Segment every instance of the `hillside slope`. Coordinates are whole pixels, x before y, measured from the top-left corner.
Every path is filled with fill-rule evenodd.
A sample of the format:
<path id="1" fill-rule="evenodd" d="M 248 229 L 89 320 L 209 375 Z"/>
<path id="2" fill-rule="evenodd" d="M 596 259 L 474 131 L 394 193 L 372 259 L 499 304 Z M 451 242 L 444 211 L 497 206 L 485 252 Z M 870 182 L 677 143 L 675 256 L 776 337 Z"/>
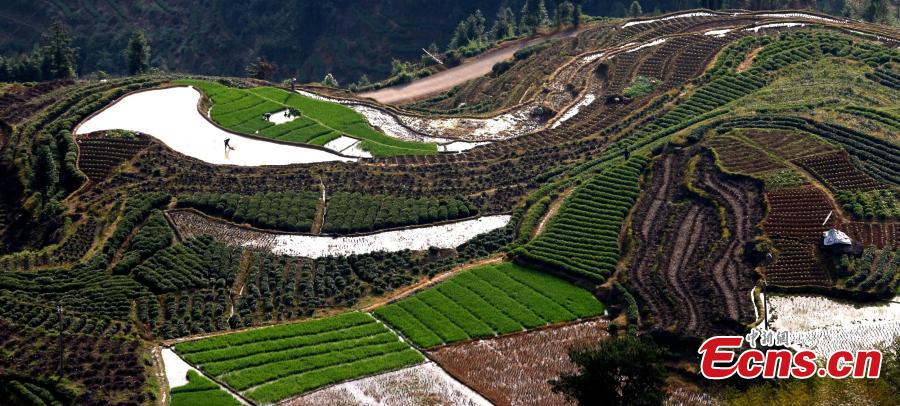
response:
<path id="1" fill-rule="evenodd" d="M 0 55 L 6 56 L 29 52 L 53 18 L 60 17 L 73 29 L 76 45 L 80 47 L 79 66 L 82 73 L 101 71 L 119 74 L 124 72 L 121 53 L 132 30 L 138 28 L 145 31 L 153 49 L 153 65 L 166 70 L 228 76 L 243 75 L 246 65 L 261 55 L 280 66 L 276 76 L 280 78 L 295 75 L 303 81 L 319 81 L 330 71 L 342 83 L 356 81 L 363 73 L 376 80 L 389 74 L 392 59 L 413 60 L 420 58 L 422 48 L 434 42 L 442 49 L 446 46 L 457 23 L 477 9 L 483 10 L 489 30 L 499 5 L 509 5 L 518 16 L 524 0 L 489 1 L 485 0 L 460 0 L 449 2 L 436 2 L 424 0 L 344 1 L 252 0 L 237 2 L 218 0 L 155 0 L 131 1 L 87 0 L 73 1 L 51 0 L 40 1 L 8 0 L 0 3 Z M 618 17 L 625 17 L 630 1 L 581 0 L 585 14 Z M 722 2 L 658 0 L 641 0 L 644 13 L 701 7 L 723 7 Z M 788 1 L 766 2 L 768 8 L 804 8 L 813 4 L 824 12 L 839 13 L 830 2 Z M 759 6 L 754 0 L 731 1 L 727 7 L 752 9 Z M 551 20 L 557 0 L 545 0 Z M 895 16 L 896 7 L 891 6 L 890 15 Z"/>

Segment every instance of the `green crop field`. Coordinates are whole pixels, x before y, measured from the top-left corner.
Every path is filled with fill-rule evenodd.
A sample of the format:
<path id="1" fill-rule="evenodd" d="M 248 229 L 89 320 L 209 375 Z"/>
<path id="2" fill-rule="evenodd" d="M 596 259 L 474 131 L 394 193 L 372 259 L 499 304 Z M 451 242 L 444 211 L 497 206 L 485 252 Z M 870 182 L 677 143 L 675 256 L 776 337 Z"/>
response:
<path id="1" fill-rule="evenodd" d="M 251 399 L 264 403 L 270 403 L 326 385 L 354 378 L 421 362 L 423 357 L 382 324 L 367 314 L 354 312 L 318 320 L 258 329 L 179 344 L 175 348 L 185 359 Z"/>
<path id="2" fill-rule="evenodd" d="M 343 105 L 326 101 L 317 100 L 284 90 L 271 87 L 262 87 L 250 89 L 231 88 L 216 82 L 200 80 L 176 80 L 174 84 L 194 86 L 206 94 L 213 103 L 211 114 L 212 120 L 224 127 L 237 132 L 257 135 L 282 141 L 323 145 L 339 137 L 343 134 L 362 140 L 360 147 L 376 156 L 387 156 L 417 154 L 431 154 L 437 152 L 437 145 L 397 140 L 373 129 L 361 114 Z M 292 107 L 301 112 L 301 116 L 289 122 L 277 125 L 262 118 L 263 114 L 281 111 Z"/>
<path id="3" fill-rule="evenodd" d="M 553 218 L 543 233 L 525 247 L 515 250 L 514 254 L 520 258 L 558 268 L 573 274 L 601 281 L 614 271 L 620 255 L 618 235 L 625 217 L 637 197 L 639 191 L 637 183 L 647 159 L 637 155 L 625 163 L 611 168 L 594 177 L 576 190 L 563 204 L 557 216 Z"/>
<path id="4" fill-rule="evenodd" d="M 178 387 L 171 389 L 171 399 L 170 406 L 239 406 L 242 404 L 228 393 L 223 390 L 216 384 L 195 371 L 192 370 L 187 372 L 188 384 L 183 386 Z"/>
<path id="5" fill-rule="evenodd" d="M 478 267 L 455 276 L 437 286 L 376 310 L 375 314 L 396 328 L 412 341 L 422 347 L 432 347 L 440 344 L 519 331 L 552 323 L 596 316 L 603 312 L 603 305 L 588 292 L 560 279 L 510 263 L 499 265 Z"/>

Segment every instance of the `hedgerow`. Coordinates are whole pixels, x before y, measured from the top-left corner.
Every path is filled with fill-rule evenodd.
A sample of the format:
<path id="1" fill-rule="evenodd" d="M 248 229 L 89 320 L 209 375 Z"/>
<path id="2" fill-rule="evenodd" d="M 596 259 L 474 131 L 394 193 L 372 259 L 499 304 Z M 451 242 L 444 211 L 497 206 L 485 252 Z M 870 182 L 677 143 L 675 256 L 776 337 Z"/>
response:
<path id="1" fill-rule="evenodd" d="M 639 191 L 637 185 L 641 173 L 648 160 L 643 157 L 635 156 L 625 163 L 605 170 L 577 188 L 563 204 L 558 213 L 549 223 L 545 231 L 528 244 L 510 252 L 518 260 L 537 263 L 597 281 L 602 281 L 614 271 L 620 255 L 618 236 L 623 221 L 634 202 Z"/>
<path id="2" fill-rule="evenodd" d="M 248 223 L 257 227 L 283 230 L 288 231 L 310 231 L 314 218 L 319 200 L 319 194 L 315 192 L 270 192 L 250 195 L 243 195 L 232 193 L 191 193 L 178 196 L 178 207 L 192 207 L 211 215 L 218 216 L 241 223 Z"/>
<path id="3" fill-rule="evenodd" d="M 323 231 L 341 233 L 367 231 L 372 231 L 385 228 L 429 223 L 470 217 L 479 213 L 475 206 L 461 198 L 409 198 L 380 195 L 369 195 L 358 193 L 338 193 L 329 198 L 327 214 L 323 227 Z"/>

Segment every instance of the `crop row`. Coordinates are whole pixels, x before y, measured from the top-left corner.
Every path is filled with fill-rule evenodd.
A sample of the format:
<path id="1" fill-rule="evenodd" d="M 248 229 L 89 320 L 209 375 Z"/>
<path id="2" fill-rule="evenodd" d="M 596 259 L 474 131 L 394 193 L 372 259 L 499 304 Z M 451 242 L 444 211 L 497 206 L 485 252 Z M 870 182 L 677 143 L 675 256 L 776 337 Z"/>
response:
<path id="1" fill-rule="evenodd" d="M 831 286 L 832 282 L 814 245 L 792 239 L 773 238 L 773 243 L 778 252 L 775 261 L 766 267 L 765 274 L 766 281 L 771 284 L 783 286 Z"/>
<path id="2" fill-rule="evenodd" d="M 254 134 L 286 141 L 309 143 L 322 145 L 342 134 L 346 134 L 362 140 L 361 147 L 377 156 L 387 156 L 405 154 L 431 154 L 437 151 L 436 145 L 398 140 L 383 134 L 371 127 L 365 117 L 353 110 L 340 104 L 322 100 L 318 100 L 277 88 L 263 87 L 248 89 L 231 88 L 215 82 L 194 80 L 180 80 L 175 83 L 195 86 L 208 95 L 213 103 L 211 113 L 212 119 L 224 127 L 248 134 Z M 300 113 L 299 117 L 287 123 L 277 125 L 265 119 L 264 114 L 290 109 Z"/>
<path id="3" fill-rule="evenodd" d="M 896 278 L 900 265 L 900 251 L 892 251 L 890 247 L 880 250 L 871 245 L 864 252 L 861 258 L 849 260 L 846 256 L 842 257 L 840 269 L 852 275 L 845 280 L 845 287 L 867 291 L 872 291 L 880 296 L 888 298 L 895 296 L 897 285 Z"/>
<path id="4" fill-rule="evenodd" d="M 314 192 L 270 192 L 250 195 L 242 195 L 231 193 L 218 194 L 214 193 L 191 193 L 178 196 L 178 207 L 192 207 L 211 215 L 220 216 L 239 223 L 248 223 L 257 227 L 293 231 L 310 231 L 313 223 L 319 200 L 318 194 Z"/>
<path id="5" fill-rule="evenodd" d="M 317 320 L 258 329 L 180 344 L 175 347 L 188 361 L 199 365 L 201 369 L 217 377 L 236 390 L 246 391 L 245 395 L 260 402 L 273 402 L 334 382 L 419 362 L 424 358 L 383 325 L 367 314 L 354 312 Z"/>
<path id="6" fill-rule="evenodd" d="M 158 293 L 205 287 L 211 282 L 227 273 L 234 272 L 230 269 L 224 269 L 217 267 L 217 260 L 226 255 L 228 248 L 221 244 L 214 242 L 208 237 L 202 237 L 197 239 L 192 239 L 180 244 L 163 249 L 135 268 L 133 272 L 136 280 L 147 286 L 154 292 Z"/>
<path id="7" fill-rule="evenodd" d="M 643 157 L 636 157 L 623 164 L 606 170 L 575 190 L 564 203 L 559 212 L 551 221 L 544 232 L 527 245 L 513 251 L 513 255 L 522 259 L 548 265 L 576 275 L 600 281 L 606 278 L 614 271 L 620 255 L 618 236 L 623 221 L 634 202 L 639 191 L 637 183 L 647 159 Z"/>
<path id="8" fill-rule="evenodd" d="M 882 188 L 886 186 L 856 168 L 845 151 L 840 151 L 833 153 L 809 156 L 798 159 L 794 161 L 823 182 L 831 189 L 837 191 L 868 191 Z"/>
<path id="9" fill-rule="evenodd" d="M 761 128 L 768 129 L 801 130 L 815 135 L 835 144 L 842 146 L 849 154 L 851 158 L 860 164 L 859 168 L 874 178 L 897 185 L 900 184 L 900 162 L 896 158 L 900 153 L 900 147 L 889 142 L 852 129 L 832 124 L 821 123 L 804 118 L 781 116 L 760 115 L 755 117 L 733 119 L 721 126 L 725 128 Z"/>
<path id="10" fill-rule="evenodd" d="M 603 307 L 590 293 L 554 277 L 507 263 L 496 266 L 483 266 L 461 273 L 433 288 L 376 310 L 375 314 L 396 328 L 413 342 L 422 347 L 432 347 L 441 344 L 508 333 L 541 326 L 551 323 L 594 316 L 602 312 Z"/>
<path id="11" fill-rule="evenodd" d="M 171 397 L 170 406 L 239 406 L 242 404 L 210 380 L 193 370 L 189 370 L 187 373 L 188 384 L 171 389 Z"/>
<path id="12" fill-rule="evenodd" d="M 857 217 L 869 219 L 893 219 L 900 218 L 900 207 L 895 191 L 888 189 L 883 189 L 864 192 L 840 192 L 835 196 L 837 200 L 844 208 L 852 213 Z"/>
<path id="13" fill-rule="evenodd" d="M 461 198 L 409 198 L 379 195 L 370 195 L 358 193 L 338 193 L 329 198 L 327 214 L 323 228 L 325 232 L 345 233 L 349 232 L 368 231 L 401 226 L 432 223 L 432 222 L 464 218 L 477 214 L 477 208 Z"/>

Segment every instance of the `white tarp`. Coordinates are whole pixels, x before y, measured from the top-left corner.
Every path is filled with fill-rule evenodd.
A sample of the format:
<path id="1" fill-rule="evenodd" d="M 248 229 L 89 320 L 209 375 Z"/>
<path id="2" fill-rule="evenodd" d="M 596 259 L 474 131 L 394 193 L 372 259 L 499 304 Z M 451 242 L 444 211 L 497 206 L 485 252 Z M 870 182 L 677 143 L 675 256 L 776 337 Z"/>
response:
<path id="1" fill-rule="evenodd" d="M 852 241 L 850 237 L 846 234 L 833 228 L 823 232 L 823 241 L 824 245 L 829 246 L 837 244 L 851 245 Z"/>

